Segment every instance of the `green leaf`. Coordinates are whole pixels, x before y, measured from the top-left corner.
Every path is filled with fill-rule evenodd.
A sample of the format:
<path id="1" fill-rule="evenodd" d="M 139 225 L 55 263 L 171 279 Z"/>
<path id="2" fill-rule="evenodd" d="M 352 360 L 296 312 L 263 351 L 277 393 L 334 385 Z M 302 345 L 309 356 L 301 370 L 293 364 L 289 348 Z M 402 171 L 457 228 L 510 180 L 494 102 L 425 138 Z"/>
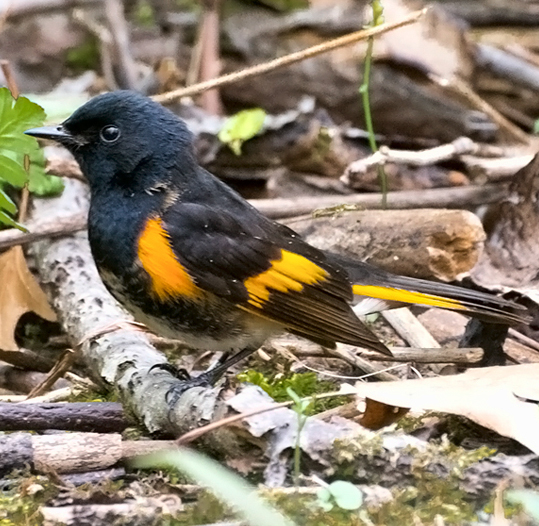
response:
<path id="1" fill-rule="evenodd" d="M 324 511 L 329 512 L 334 508 L 333 497 L 329 489 L 325 487 L 321 487 L 317 492 L 317 498 L 318 504 Z"/>
<path id="2" fill-rule="evenodd" d="M 17 208 L 15 204 L 5 192 L 0 188 L 0 209 L 2 209 L 11 214 L 15 214 L 17 210 Z"/>
<path id="3" fill-rule="evenodd" d="M 4 224 L 8 226 L 16 228 L 24 232 L 28 232 L 28 230 L 3 211 L 0 210 L 0 223 Z"/>
<path id="4" fill-rule="evenodd" d="M 173 467 L 183 472 L 199 484 L 209 489 L 225 502 L 229 506 L 235 509 L 249 526 L 294 526 L 288 519 L 257 496 L 254 489 L 241 478 L 211 459 L 193 451 L 185 449 L 177 449 L 136 458 L 131 464 L 136 468 L 144 468 Z"/>
<path id="5" fill-rule="evenodd" d="M 536 521 L 539 521 L 539 492 L 528 489 L 520 489 L 516 490 L 509 490 L 505 493 L 505 497 L 511 504 L 520 504 L 524 509 L 526 513 Z"/>
<path id="6" fill-rule="evenodd" d="M 263 125 L 266 114 L 261 108 L 255 108 L 241 111 L 227 119 L 218 135 L 219 140 L 230 147 L 231 150 L 237 155 L 241 155 L 241 147 L 243 143 L 257 135 L 260 131 Z"/>
<path id="7" fill-rule="evenodd" d="M 36 147 L 35 139 L 23 134 L 26 129 L 42 125 L 45 118 L 45 112 L 41 107 L 24 97 L 20 97 L 14 102 L 10 92 L 7 88 L 0 88 L 0 147 L 12 149 L 18 145 L 22 146 L 28 145 Z"/>
<path id="8" fill-rule="evenodd" d="M 349 482 L 345 481 L 339 481 L 339 480 L 331 483 L 328 488 L 334 499 L 337 506 L 345 510 L 356 510 L 360 508 L 363 502 L 363 494 L 356 486 Z"/>
<path id="9" fill-rule="evenodd" d="M 21 188 L 23 187 L 27 180 L 27 175 L 23 167 L 22 162 L 17 162 L 2 152 L 0 155 L 0 180 L 4 181 L 13 186 Z M 1 136 L 0 138 L 0 145 L 1 143 Z"/>
<path id="10" fill-rule="evenodd" d="M 62 192 L 64 188 L 64 184 L 61 178 L 45 174 L 45 158 L 42 150 L 40 149 L 30 153 L 30 168 L 28 174 L 28 188 L 31 193 L 40 196 L 47 196 L 56 195 Z"/>
<path id="11" fill-rule="evenodd" d="M 534 121 L 533 128 L 533 134 L 539 134 L 539 119 L 538 119 Z"/>

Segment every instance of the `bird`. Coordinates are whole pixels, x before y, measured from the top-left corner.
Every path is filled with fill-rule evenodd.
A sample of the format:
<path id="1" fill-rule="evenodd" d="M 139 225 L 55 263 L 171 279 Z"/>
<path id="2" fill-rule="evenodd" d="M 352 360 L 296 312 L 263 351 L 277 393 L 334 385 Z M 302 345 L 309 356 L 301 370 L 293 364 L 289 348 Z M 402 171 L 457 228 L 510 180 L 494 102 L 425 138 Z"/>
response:
<path id="1" fill-rule="evenodd" d="M 222 181 L 198 164 L 193 145 L 194 139 L 185 122 L 164 106 L 136 92 L 119 90 L 99 95 L 85 103 L 60 125 L 29 129 L 25 134 L 58 142 L 70 151 L 80 166 L 90 188 L 88 235 L 91 251 L 101 278 L 107 289 L 137 320 L 159 335 L 182 340 L 194 348 L 223 352 L 228 358 L 221 363 L 220 374 L 232 364 L 254 352 L 271 336 L 287 331 L 327 347 L 334 347 L 338 342 L 362 347 L 387 355 L 392 353 L 357 315 L 353 307 L 355 301 L 364 299 L 378 310 L 404 304 L 417 304 L 444 308 L 492 322 L 512 325 L 527 321 L 526 308 L 497 296 L 443 283 L 396 275 L 367 263 L 318 249 L 306 242 L 293 230 L 266 217 Z"/>

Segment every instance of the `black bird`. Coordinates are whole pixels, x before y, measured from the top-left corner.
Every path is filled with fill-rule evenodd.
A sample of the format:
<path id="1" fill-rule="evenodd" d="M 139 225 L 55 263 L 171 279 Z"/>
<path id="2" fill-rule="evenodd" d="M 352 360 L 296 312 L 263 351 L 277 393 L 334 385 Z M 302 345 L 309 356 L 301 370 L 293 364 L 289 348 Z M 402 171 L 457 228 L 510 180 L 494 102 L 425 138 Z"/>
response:
<path id="1" fill-rule="evenodd" d="M 329 347 L 341 342 L 368 348 L 386 354 L 391 352 L 357 317 L 351 306 L 356 298 L 376 298 L 377 310 L 394 304 L 411 303 L 441 307 L 499 323 L 514 324 L 526 320 L 525 308 L 495 296 L 445 284 L 394 275 L 364 263 L 316 249 L 290 229 L 263 216 L 238 194 L 198 164 L 193 151 L 193 137 L 182 120 L 154 101 L 130 91 L 118 91 L 97 96 L 81 107 L 60 126 L 29 129 L 26 134 L 57 141 L 73 153 L 90 185 L 91 195 L 88 229 L 91 250 L 101 277 L 108 289 L 136 318 L 158 334 L 180 339 L 197 348 L 238 352 L 237 357 L 243 357 L 254 351 L 270 336 L 285 330 Z"/>

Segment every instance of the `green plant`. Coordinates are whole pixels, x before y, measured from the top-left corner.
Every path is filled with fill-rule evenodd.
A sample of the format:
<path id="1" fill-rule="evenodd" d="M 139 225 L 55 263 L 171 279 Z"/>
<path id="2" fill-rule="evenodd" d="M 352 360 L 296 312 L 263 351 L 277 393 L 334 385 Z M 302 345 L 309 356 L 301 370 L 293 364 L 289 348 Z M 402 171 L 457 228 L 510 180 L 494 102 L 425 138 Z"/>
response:
<path id="1" fill-rule="evenodd" d="M 326 511 L 330 511 L 336 506 L 344 510 L 356 510 L 360 508 L 363 502 L 363 494 L 355 485 L 347 481 L 337 480 L 323 487 L 321 487 L 317 493 L 318 504 Z"/>
<path id="2" fill-rule="evenodd" d="M 367 42 L 367 49 L 364 64 L 364 72 L 363 81 L 359 89 L 362 99 L 363 107 L 365 118 L 365 123 L 369 138 L 369 145 L 374 154 L 378 149 L 373 126 L 370 104 L 369 89 L 370 75 L 372 60 L 374 41 L 374 37 L 370 36 Z M 380 0 L 371 0 L 371 4 L 373 16 L 371 23 L 366 27 L 375 27 L 384 23 L 383 11 L 383 7 Z M 385 209 L 387 203 L 387 176 L 381 164 L 377 167 L 382 195 L 382 204 Z"/>
<path id="3" fill-rule="evenodd" d="M 297 413 L 297 430 L 295 447 L 294 452 L 294 482 L 296 486 L 299 484 L 301 456 L 301 434 L 308 417 L 307 412 L 313 403 L 313 400 L 303 400 L 292 388 L 288 387 L 287 392 L 289 396 L 293 401 L 292 409 Z"/>
<path id="4" fill-rule="evenodd" d="M 60 179 L 46 176 L 44 170 L 45 162 L 43 152 L 38 147 L 36 139 L 23 133 L 26 129 L 42 125 L 45 118 L 44 110 L 38 105 L 23 97 L 13 98 L 10 91 L 6 88 L 0 88 L 0 223 L 25 230 L 14 218 L 17 211 L 17 207 L 6 191 L 10 188 L 22 188 L 27 184 L 30 192 L 40 195 L 47 195 L 61 190 L 63 185 Z"/>

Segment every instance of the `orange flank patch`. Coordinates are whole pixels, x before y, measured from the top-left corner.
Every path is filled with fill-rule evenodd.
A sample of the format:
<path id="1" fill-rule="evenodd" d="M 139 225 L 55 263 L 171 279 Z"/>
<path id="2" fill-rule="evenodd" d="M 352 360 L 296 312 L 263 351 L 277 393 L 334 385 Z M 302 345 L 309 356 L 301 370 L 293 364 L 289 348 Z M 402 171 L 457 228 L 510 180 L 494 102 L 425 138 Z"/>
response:
<path id="1" fill-rule="evenodd" d="M 295 291 L 300 293 L 305 285 L 310 285 L 324 281 L 329 275 L 327 271 L 317 265 L 308 259 L 299 255 L 285 250 L 281 250 L 281 258 L 276 260 L 271 261 L 271 267 L 266 271 L 253 277 L 247 279 L 244 284 L 249 294 L 249 298 L 248 302 L 255 307 L 262 307 L 263 302 L 268 301 L 271 290 L 283 292 Z"/>
<path id="2" fill-rule="evenodd" d="M 201 291 L 195 284 L 186 270 L 176 258 L 170 244 L 169 235 L 163 227 L 161 218 L 151 218 L 147 222 L 139 238 L 138 245 L 138 256 L 144 269 L 151 278 L 153 291 L 158 298 L 163 300 L 177 296 L 185 296 L 191 298 L 199 297 Z"/>
<path id="3" fill-rule="evenodd" d="M 399 289 L 389 288 L 378 286 L 353 285 L 353 293 L 357 295 L 370 297 L 393 301 L 425 305 L 444 308 L 462 310 L 467 310 L 467 307 L 457 300 L 433 295 Z"/>

